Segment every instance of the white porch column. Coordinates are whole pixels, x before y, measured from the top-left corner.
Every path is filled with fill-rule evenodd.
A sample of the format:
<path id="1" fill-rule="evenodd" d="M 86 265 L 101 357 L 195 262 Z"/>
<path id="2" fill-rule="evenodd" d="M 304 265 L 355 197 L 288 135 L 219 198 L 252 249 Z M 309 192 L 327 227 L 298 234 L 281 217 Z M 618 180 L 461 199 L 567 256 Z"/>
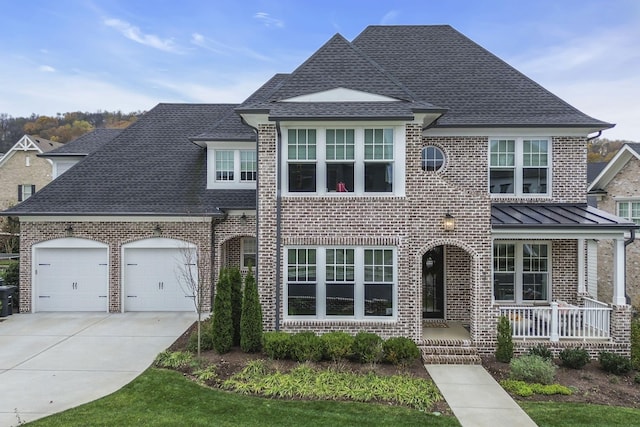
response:
<path id="1" fill-rule="evenodd" d="M 577 291 L 579 295 L 583 295 L 586 293 L 585 276 L 586 278 L 585 260 L 586 256 L 585 251 L 585 239 L 579 238 L 577 241 L 577 259 L 578 281 L 578 287 Z"/>
<path id="2" fill-rule="evenodd" d="M 613 273 L 613 299 L 612 304 L 617 305 L 626 305 L 625 288 L 625 242 L 623 238 L 618 238 L 614 240 Z"/>

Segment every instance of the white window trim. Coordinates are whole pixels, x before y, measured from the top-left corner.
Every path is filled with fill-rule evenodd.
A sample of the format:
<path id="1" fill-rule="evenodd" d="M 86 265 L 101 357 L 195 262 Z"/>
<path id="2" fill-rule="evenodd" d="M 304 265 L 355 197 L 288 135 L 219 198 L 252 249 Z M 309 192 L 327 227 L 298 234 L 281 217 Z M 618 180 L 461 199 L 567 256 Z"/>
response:
<path id="1" fill-rule="evenodd" d="M 552 299 L 553 284 L 552 275 L 552 265 L 553 261 L 552 252 L 552 245 L 551 241 L 541 240 L 494 240 L 492 244 L 491 270 L 492 294 L 492 299 L 494 303 L 506 305 L 511 304 L 525 305 L 546 304 L 550 303 Z M 523 300 L 522 296 L 523 290 L 523 246 L 527 244 L 542 244 L 547 245 L 548 251 L 548 259 L 547 268 L 548 280 L 547 299 L 534 301 L 530 300 Z M 514 300 L 496 300 L 494 288 L 494 268 L 493 249 L 496 244 L 515 244 L 515 269 L 514 273 L 515 279 L 514 288 Z"/>
<path id="2" fill-rule="evenodd" d="M 616 215 L 622 218 L 626 219 L 630 221 L 634 221 L 633 220 L 631 216 L 631 206 L 629 206 L 629 215 L 627 216 L 622 216 L 620 213 L 620 203 L 640 203 L 640 197 L 616 197 L 614 198 L 616 205 Z M 640 222 L 636 222 L 639 223 L 640 225 Z"/>
<path id="3" fill-rule="evenodd" d="M 553 160 L 552 156 L 553 146 L 553 142 L 551 137 L 541 136 L 498 136 L 488 138 L 487 144 L 488 150 L 487 164 L 488 166 L 487 176 L 488 184 L 487 191 L 492 198 L 512 198 L 516 197 L 521 198 L 546 198 L 550 197 L 552 193 L 553 171 Z M 546 140 L 548 144 L 547 159 L 547 193 L 526 193 L 522 192 L 522 187 L 524 164 L 523 159 L 524 141 L 529 139 L 542 140 Z M 490 189 L 491 163 L 491 140 L 515 140 L 514 149 L 515 160 L 514 169 L 514 193 L 491 193 Z M 501 169 L 497 165 L 494 169 Z"/>
<path id="4" fill-rule="evenodd" d="M 307 196 L 356 197 L 386 196 L 391 197 L 405 195 L 405 127 L 396 124 L 376 123 L 365 124 L 349 125 L 342 124 L 317 126 L 318 124 L 283 127 L 281 132 L 282 138 L 281 148 L 283 152 L 282 158 L 281 179 L 283 183 L 282 192 L 284 196 L 302 197 Z M 366 162 L 393 162 L 393 192 L 365 192 L 363 179 L 365 163 L 364 154 L 364 129 L 379 129 L 382 128 L 392 128 L 394 140 L 393 160 L 370 160 Z M 287 154 L 288 140 L 288 129 L 316 129 L 316 160 L 291 160 L 292 163 L 316 163 L 316 192 L 289 192 L 288 166 L 289 162 Z M 326 187 L 327 163 L 349 163 L 353 160 L 340 161 L 336 160 L 326 160 L 326 129 L 354 129 L 355 138 L 354 173 L 354 188 L 346 192 L 329 191 Z"/>
<path id="5" fill-rule="evenodd" d="M 217 142 L 207 142 L 207 189 L 256 189 L 256 181 L 241 181 L 241 160 L 240 151 L 256 151 L 256 144 L 251 142 Z M 216 151 L 234 151 L 234 179 L 227 181 L 216 181 Z"/>
<path id="6" fill-rule="evenodd" d="M 398 306 L 398 267 L 397 248 L 390 246 L 354 246 L 346 245 L 314 246 L 304 245 L 300 246 L 284 246 L 284 260 L 288 259 L 287 254 L 289 249 L 316 249 L 316 315 L 288 315 L 288 262 L 285 262 L 284 270 L 283 303 L 284 320 L 294 320 L 309 319 L 329 321 L 342 321 L 347 320 L 356 322 L 367 321 L 384 321 L 391 322 L 397 320 Z M 354 295 L 354 316 L 326 316 L 326 249 L 354 249 L 355 268 Z M 364 316 L 364 307 L 365 284 L 364 275 L 364 252 L 369 249 L 378 250 L 392 250 L 393 256 L 393 274 L 394 278 L 392 286 L 393 311 L 391 316 Z"/>
<path id="7" fill-rule="evenodd" d="M 254 245 L 253 252 L 246 252 L 249 254 L 253 254 L 257 258 L 257 241 L 255 237 L 250 236 L 246 236 L 241 238 L 240 245 L 240 266 L 242 270 L 248 270 L 249 266 L 245 265 L 244 259 L 246 243 L 246 239 L 254 239 Z M 256 268 L 255 264 L 251 266 L 253 270 Z"/>

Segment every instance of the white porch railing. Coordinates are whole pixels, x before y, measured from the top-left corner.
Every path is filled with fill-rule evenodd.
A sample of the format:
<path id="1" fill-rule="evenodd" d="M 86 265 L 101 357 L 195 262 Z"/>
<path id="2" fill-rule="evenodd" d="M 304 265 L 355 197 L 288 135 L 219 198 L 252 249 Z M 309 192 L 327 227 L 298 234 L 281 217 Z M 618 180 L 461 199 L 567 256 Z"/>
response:
<path id="1" fill-rule="evenodd" d="M 560 306 L 556 301 L 547 306 L 500 307 L 501 316 L 506 316 L 511 321 L 514 338 L 529 339 L 548 339 L 553 342 L 562 339 L 580 339 L 584 340 L 601 339 L 608 339 L 610 335 L 610 326 L 611 308 L 606 304 L 591 299 L 585 298 L 583 307 L 564 305 Z"/>

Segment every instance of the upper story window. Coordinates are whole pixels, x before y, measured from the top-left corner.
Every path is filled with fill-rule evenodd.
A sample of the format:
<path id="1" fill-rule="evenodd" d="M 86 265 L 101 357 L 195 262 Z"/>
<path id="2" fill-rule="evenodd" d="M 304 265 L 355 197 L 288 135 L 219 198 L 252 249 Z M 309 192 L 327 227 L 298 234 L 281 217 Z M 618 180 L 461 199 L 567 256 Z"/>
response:
<path id="1" fill-rule="evenodd" d="M 518 303 L 525 302 L 549 301 L 550 291 L 550 248 L 547 242 L 495 242 L 493 248 L 493 263 L 494 297 L 496 301 L 514 302 Z"/>
<path id="2" fill-rule="evenodd" d="M 421 161 L 422 169 L 427 172 L 435 172 L 440 170 L 444 167 L 445 159 L 443 151 L 439 148 L 435 146 L 427 146 L 422 149 L 421 157 Z"/>
<path id="3" fill-rule="evenodd" d="M 623 218 L 627 219 L 636 223 L 636 224 L 640 224 L 640 200 L 630 200 L 626 201 L 616 201 L 617 209 L 617 215 Z"/>
<path id="4" fill-rule="evenodd" d="M 402 147 L 397 140 L 400 132 L 398 127 L 355 127 L 349 128 L 290 129 L 286 131 L 286 148 L 287 152 L 286 176 L 288 193 L 314 193 L 318 194 L 345 193 L 360 195 L 378 193 L 401 193 L 404 187 L 398 183 L 402 177 L 403 169 L 397 170 L 396 165 L 400 165 L 398 154 Z"/>
<path id="5" fill-rule="evenodd" d="M 550 187 L 550 140 L 545 138 L 506 138 L 504 139 L 491 139 L 489 143 L 489 189 L 490 193 L 519 196 L 538 195 L 548 195 Z"/>
<path id="6" fill-rule="evenodd" d="M 238 143 L 219 143 L 219 146 L 208 146 L 208 159 L 207 188 L 236 189 L 252 189 L 256 187 L 257 173 L 257 154 L 254 148 L 250 148 L 248 143 L 238 147 Z"/>
<path id="7" fill-rule="evenodd" d="M 24 201 L 25 200 L 32 196 L 36 191 L 36 186 L 34 185 L 28 184 L 24 184 L 22 185 L 18 185 L 18 202 Z"/>

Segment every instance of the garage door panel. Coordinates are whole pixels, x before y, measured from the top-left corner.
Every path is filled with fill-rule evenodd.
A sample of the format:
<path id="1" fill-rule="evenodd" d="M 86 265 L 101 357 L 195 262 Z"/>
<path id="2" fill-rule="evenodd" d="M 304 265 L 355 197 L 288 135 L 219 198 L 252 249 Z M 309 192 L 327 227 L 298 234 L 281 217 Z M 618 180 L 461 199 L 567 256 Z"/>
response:
<path id="1" fill-rule="evenodd" d="M 106 248 L 41 248 L 35 250 L 36 268 L 35 293 L 36 297 L 35 306 L 35 311 L 106 311 L 108 307 L 108 253 Z"/>
<path id="2" fill-rule="evenodd" d="M 185 264 L 184 249 L 172 248 L 129 248 L 124 250 L 125 266 L 124 280 L 125 296 L 125 311 L 195 311 L 194 298 L 193 294 L 187 287 L 182 284 L 182 270 Z M 195 266 L 191 266 L 196 277 L 197 270 Z"/>

